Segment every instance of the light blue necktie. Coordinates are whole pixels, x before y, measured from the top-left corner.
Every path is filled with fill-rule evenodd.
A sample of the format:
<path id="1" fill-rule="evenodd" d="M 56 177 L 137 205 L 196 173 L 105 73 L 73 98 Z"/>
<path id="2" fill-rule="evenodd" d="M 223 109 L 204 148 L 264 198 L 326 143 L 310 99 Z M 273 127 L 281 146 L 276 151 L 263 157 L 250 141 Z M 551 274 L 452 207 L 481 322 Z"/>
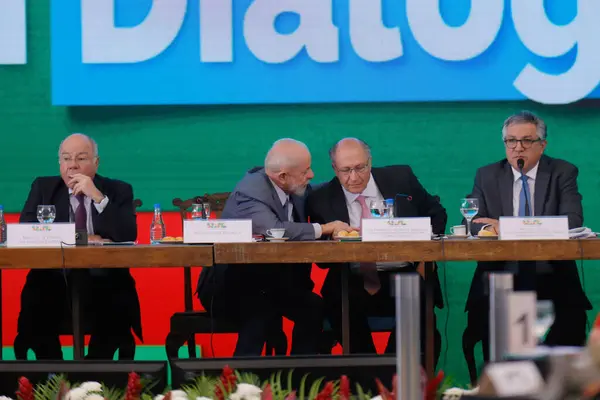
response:
<path id="1" fill-rule="evenodd" d="M 524 217 L 525 216 L 531 216 L 531 200 L 529 192 L 529 187 L 527 182 L 529 177 L 526 175 L 521 175 L 522 185 L 519 198 L 519 211 L 518 216 Z M 530 208 L 526 209 L 526 204 L 528 204 Z"/>

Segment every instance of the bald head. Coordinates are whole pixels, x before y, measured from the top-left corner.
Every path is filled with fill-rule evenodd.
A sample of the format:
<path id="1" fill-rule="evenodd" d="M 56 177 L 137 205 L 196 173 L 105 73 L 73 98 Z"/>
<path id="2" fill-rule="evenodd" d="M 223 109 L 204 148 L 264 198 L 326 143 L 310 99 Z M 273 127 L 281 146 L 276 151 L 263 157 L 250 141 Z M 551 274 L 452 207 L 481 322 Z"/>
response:
<path id="1" fill-rule="evenodd" d="M 365 189 L 370 179 L 371 165 L 371 152 L 369 146 L 362 140 L 355 138 L 345 138 L 336 143 L 330 150 L 330 157 L 332 162 L 332 166 L 340 182 L 345 189 L 351 193 L 362 193 Z"/>
<path id="2" fill-rule="evenodd" d="M 79 148 L 85 147 L 89 147 L 92 157 L 98 157 L 98 147 L 96 142 L 90 137 L 84 134 L 78 133 L 74 133 L 65 138 L 61 143 L 59 147 L 59 158 L 61 154 L 63 147 L 70 147 L 74 145 Z"/>
<path id="3" fill-rule="evenodd" d="M 77 133 L 69 136 L 62 141 L 59 147 L 59 163 L 61 176 L 67 185 L 74 175 L 78 174 L 82 174 L 93 178 L 96 174 L 99 165 L 98 150 L 96 142 L 87 135 Z"/>
<path id="4" fill-rule="evenodd" d="M 371 152 L 370 148 L 367 143 L 362 140 L 357 138 L 350 137 L 339 140 L 330 150 L 329 153 L 331 161 L 335 164 L 336 155 L 339 153 L 343 153 L 343 157 L 349 153 L 362 153 L 367 159 L 371 159 Z"/>
<path id="5" fill-rule="evenodd" d="M 311 156 L 307 146 L 303 143 L 293 139 L 286 138 L 276 141 L 268 152 L 265 161 L 265 172 L 274 183 L 286 193 L 294 193 L 299 195 L 303 194 L 309 181 L 314 177 L 311 167 Z"/>

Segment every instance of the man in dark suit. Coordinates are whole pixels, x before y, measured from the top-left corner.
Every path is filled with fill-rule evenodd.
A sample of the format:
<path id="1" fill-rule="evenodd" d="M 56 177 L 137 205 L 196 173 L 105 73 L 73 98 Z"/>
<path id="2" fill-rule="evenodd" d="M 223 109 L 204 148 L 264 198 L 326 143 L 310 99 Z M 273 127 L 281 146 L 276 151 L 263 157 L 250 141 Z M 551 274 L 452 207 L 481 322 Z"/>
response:
<path id="1" fill-rule="evenodd" d="M 543 155 L 547 144 L 545 123 L 531 112 L 521 112 L 510 117 L 503 124 L 502 135 L 506 152 L 506 159 L 481 168 L 477 171 L 471 197 L 479 199 L 479 211 L 472 224 L 472 232 L 475 236 L 482 229 L 498 233 L 498 220 L 500 216 L 548 216 L 567 215 L 570 228 L 581 227 L 583 223 L 582 197 L 578 190 L 577 182 L 578 168 L 565 161 Z M 536 290 L 538 299 L 553 300 L 556 319 L 546 338 L 546 345 L 583 345 L 586 337 L 586 310 L 591 309 L 591 305 L 581 286 L 575 261 L 546 261 L 541 262 L 479 262 L 473 278 L 465 310 L 468 314 L 468 325 L 463 338 L 464 343 L 483 339 L 484 359 L 488 361 L 489 335 L 488 317 L 489 313 L 487 282 L 488 273 L 495 271 L 506 271 L 514 273 L 514 290 Z M 520 158 L 523 164 L 522 173 L 519 167 Z"/>
<path id="2" fill-rule="evenodd" d="M 218 265 L 212 268 L 203 269 L 198 285 L 199 298 L 205 308 L 216 317 L 220 315 L 239 320 L 241 326 L 234 356 L 259 356 L 273 322 L 281 319 L 281 314 L 295 322 L 291 354 L 316 354 L 323 318 L 321 298 L 313 292 L 314 284 L 310 276 L 312 264 L 267 264 L 263 265 Z M 266 156 L 264 168 L 256 168 L 248 172 L 235 188 L 228 199 L 222 214 L 225 219 L 252 219 L 253 234 L 266 235 L 267 230 L 275 228 L 285 228 L 285 237 L 293 241 L 311 240 L 348 228 L 347 224 L 336 221 L 324 225 L 308 223 L 305 215 L 304 196 L 310 181 L 314 176 L 311 167 L 311 156 L 305 144 L 291 139 L 281 139 L 275 143 Z"/>
<path id="3" fill-rule="evenodd" d="M 56 209 L 55 222 L 75 222 L 76 229 L 87 230 L 89 241 L 100 240 L 119 242 L 136 240 L 137 230 L 132 188 L 129 184 L 97 175 L 99 160 L 96 143 L 90 137 L 80 134 L 75 134 L 66 138 L 61 144 L 59 150 L 60 176 L 36 177 L 20 217 L 20 223 L 37 223 L 37 205 L 54 205 Z M 120 358 L 133 359 L 135 344 L 130 328 L 142 339 L 140 308 L 135 282 L 128 269 L 85 269 L 80 291 L 82 295 L 83 319 L 92 330 L 86 359 L 112 359 L 118 347 L 131 349 L 132 354 L 120 354 Z M 34 350 L 37 359 L 57 360 L 63 357 L 58 335 L 60 327 L 64 325 L 65 310 L 69 310 L 70 300 L 71 272 L 67 270 L 31 270 L 28 274 L 21 296 L 21 308 L 18 320 L 18 334 L 15 340 L 15 349 L 30 347 Z M 16 354 L 17 358 L 24 359 L 27 354 Z"/>
<path id="4" fill-rule="evenodd" d="M 330 151 L 330 157 L 336 176 L 328 183 L 310 193 L 307 202 L 307 212 L 312 222 L 324 223 L 334 220 L 341 220 L 354 227 L 360 226 L 362 218 L 369 217 L 368 204 L 370 200 L 398 199 L 395 209 L 398 217 L 430 217 L 434 234 L 444 234 L 447 218 L 446 211 L 438 201 L 425 190 L 409 167 L 399 165 L 373 169 L 370 148 L 364 141 L 353 138 L 346 138 L 337 143 Z M 390 271 L 419 272 L 423 276 L 424 265 L 417 260 L 398 260 L 398 262 L 353 266 L 349 281 L 350 335 L 350 349 L 352 353 L 376 353 L 367 319 L 368 316 L 384 316 L 393 317 L 395 313 L 395 302 L 391 295 L 390 278 Z M 324 268 L 330 268 L 321 292 L 326 306 L 327 315 L 337 338 L 341 340 L 341 268 L 346 266 L 322 264 L 318 266 Z M 421 281 L 422 297 L 421 316 L 422 348 L 423 362 L 425 342 L 425 325 L 424 286 Z M 435 276 L 435 306 L 442 308 L 443 303 L 436 271 Z M 434 362 L 437 362 L 441 345 L 441 336 L 434 326 L 435 350 Z M 395 352 L 395 335 L 392 333 L 385 352 Z"/>

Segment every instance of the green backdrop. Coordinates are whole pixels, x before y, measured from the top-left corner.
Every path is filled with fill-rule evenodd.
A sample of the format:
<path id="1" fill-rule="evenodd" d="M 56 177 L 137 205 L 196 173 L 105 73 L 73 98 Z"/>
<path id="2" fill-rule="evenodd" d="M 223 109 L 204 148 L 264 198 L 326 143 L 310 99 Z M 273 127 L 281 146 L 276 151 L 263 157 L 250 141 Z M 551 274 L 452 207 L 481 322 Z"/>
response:
<path id="1" fill-rule="evenodd" d="M 357 136 L 372 145 L 374 165 L 405 163 L 411 165 L 423 184 L 431 193 L 439 195 L 449 214 L 449 225 L 458 224 L 461 218 L 458 208 L 458 199 L 470 192 L 476 168 L 500 159 L 503 155 L 500 127 L 503 121 L 512 112 L 525 108 L 532 110 L 545 119 L 549 129 L 548 154 L 575 162 L 580 168 L 579 186 L 584 198 L 586 225 L 597 228 L 600 224 L 600 203 L 597 199 L 599 165 L 595 149 L 600 148 L 600 115 L 594 102 L 552 107 L 525 102 L 499 103 L 345 104 L 320 105 L 101 107 L 51 107 L 49 0 L 28 1 L 28 64 L 23 66 L 0 66 L 0 149 L 0 202 L 8 212 L 19 212 L 34 176 L 58 173 L 57 148 L 63 137 L 72 132 L 83 132 L 97 139 L 101 158 L 100 174 L 129 181 L 147 210 L 158 201 L 168 210 L 174 197 L 185 198 L 208 192 L 229 191 L 248 168 L 263 163 L 264 153 L 273 141 L 282 137 L 292 137 L 307 143 L 313 154 L 313 165 L 317 181 L 329 180 L 332 174 L 327 157 L 328 146 L 344 136 Z M 445 319 L 449 316 L 448 337 L 443 343 L 449 347 L 447 360 L 441 359 L 440 366 L 460 382 L 468 381 L 460 341 L 465 321 L 463 307 L 475 263 L 447 263 L 447 293 L 450 307 L 440 313 L 439 325 L 443 332 Z M 585 262 L 585 284 L 593 304 L 599 304 L 597 262 Z"/>

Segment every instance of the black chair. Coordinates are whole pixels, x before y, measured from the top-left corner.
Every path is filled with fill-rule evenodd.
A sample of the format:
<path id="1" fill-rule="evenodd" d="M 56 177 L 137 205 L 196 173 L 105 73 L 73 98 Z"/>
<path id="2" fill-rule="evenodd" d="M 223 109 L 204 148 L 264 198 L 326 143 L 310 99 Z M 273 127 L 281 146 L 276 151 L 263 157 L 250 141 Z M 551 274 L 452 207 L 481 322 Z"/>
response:
<path id="1" fill-rule="evenodd" d="M 188 346 L 188 353 L 190 358 L 196 358 L 195 334 L 231 334 L 239 332 L 239 327 L 235 320 L 224 318 L 212 318 L 208 311 L 193 310 L 193 295 L 191 279 L 191 267 L 186 265 L 183 269 L 184 275 L 184 295 L 185 311 L 174 313 L 170 320 L 170 330 L 167 336 L 165 346 L 168 359 L 176 359 L 180 348 L 187 342 Z M 219 219 L 230 193 L 216 193 L 199 196 L 183 201 L 179 198 L 173 199 L 173 205 L 179 208 L 182 224 L 187 217 L 188 210 L 195 204 L 204 203 L 209 203 L 211 207 L 211 213 Z M 267 341 L 266 355 L 285 354 L 287 349 L 287 341 L 280 326 L 278 334 L 277 346 L 273 345 L 273 340 Z M 281 338 L 283 334 L 283 344 Z"/>
<path id="2" fill-rule="evenodd" d="M 133 360 L 134 358 L 136 347 L 135 339 L 131 336 L 128 340 L 119 344 L 118 351 L 118 360 Z M 25 340 L 22 336 L 17 335 L 14 344 L 14 348 L 15 358 L 18 360 L 26 360 L 28 351 L 33 350 L 32 345 Z M 59 336 L 73 335 L 72 321 L 72 317 L 70 309 L 70 305 L 65 305 L 63 316 L 61 320 L 61 324 L 59 328 Z M 91 321 L 82 315 L 81 320 L 83 335 L 91 335 Z M 137 210 L 144 203 L 139 199 L 134 199 L 133 202 L 134 210 Z"/>

